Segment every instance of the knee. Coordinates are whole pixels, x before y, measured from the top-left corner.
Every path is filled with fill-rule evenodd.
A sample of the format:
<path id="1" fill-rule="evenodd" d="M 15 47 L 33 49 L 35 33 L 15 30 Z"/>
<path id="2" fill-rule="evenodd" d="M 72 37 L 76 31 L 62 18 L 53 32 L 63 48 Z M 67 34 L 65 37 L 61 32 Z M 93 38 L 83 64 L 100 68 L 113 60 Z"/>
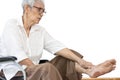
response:
<path id="1" fill-rule="evenodd" d="M 45 70 L 52 70 L 56 69 L 54 65 L 50 63 L 44 63 L 43 65 L 42 63 L 42 68 Z"/>

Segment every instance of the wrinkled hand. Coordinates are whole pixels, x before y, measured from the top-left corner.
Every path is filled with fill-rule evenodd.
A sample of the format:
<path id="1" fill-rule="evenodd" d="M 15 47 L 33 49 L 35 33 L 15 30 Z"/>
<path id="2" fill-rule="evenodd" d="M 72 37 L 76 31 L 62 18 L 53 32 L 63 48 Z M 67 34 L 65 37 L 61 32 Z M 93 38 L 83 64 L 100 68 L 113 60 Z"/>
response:
<path id="1" fill-rule="evenodd" d="M 31 76 L 31 75 L 34 71 L 37 66 L 38 65 L 30 65 L 32 66 L 28 66 L 25 70 L 27 78 L 29 76 Z"/>
<path id="2" fill-rule="evenodd" d="M 78 63 L 80 66 L 86 69 L 91 69 L 94 65 L 90 62 L 86 61 L 82 59 L 80 59 Z"/>

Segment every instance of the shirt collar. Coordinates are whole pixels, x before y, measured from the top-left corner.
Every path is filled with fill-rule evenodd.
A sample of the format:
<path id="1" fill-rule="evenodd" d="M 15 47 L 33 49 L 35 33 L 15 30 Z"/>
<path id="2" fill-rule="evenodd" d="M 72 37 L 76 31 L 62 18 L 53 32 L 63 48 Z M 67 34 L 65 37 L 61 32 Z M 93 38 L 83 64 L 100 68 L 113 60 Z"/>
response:
<path id="1" fill-rule="evenodd" d="M 33 25 L 30 32 L 41 30 L 40 29 L 41 26 L 37 24 Z M 18 21 L 17 25 L 20 27 L 24 28 L 23 22 L 22 19 L 22 15 L 19 19 L 18 17 Z"/>
<path id="2" fill-rule="evenodd" d="M 22 19 L 22 15 L 21 17 L 16 20 L 18 20 L 18 24 L 17 25 L 21 26 L 19 27 L 24 27 Z"/>

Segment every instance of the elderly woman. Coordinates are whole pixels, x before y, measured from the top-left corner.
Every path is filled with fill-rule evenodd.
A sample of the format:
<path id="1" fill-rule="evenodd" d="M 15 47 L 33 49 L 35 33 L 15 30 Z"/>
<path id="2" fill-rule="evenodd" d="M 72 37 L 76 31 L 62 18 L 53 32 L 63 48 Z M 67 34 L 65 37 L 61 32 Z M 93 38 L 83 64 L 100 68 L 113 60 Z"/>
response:
<path id="1" fill-rule="evenodd" d="M 23 17 L 22 15 L 20 19 L 12 19 L 8 21 L 4 29 L 2 39 L 3 39 L 7 54 L 8 52 L 9 54 L 7 55 L 16 56 L 18 60 L 16 61 L 22 66 L 24 66 L 26 72 L 27 78 L 27 80 L 80 80 L 81 78 L 81 73 L 84 73 L 90 76 L 91 77 L 97 77 L 109 72 L 115 69 L 115 65 L 116 61 L 113 59 L 108 60 L 100 64 L 96 65 L 94 65 L 90 62 L 84 60 L 80 54 L 75 51 L 69 49 L 64 45 L 50 36 L 44 28 L 39 25 L 38 24 L 42 17 L 45 11 L 45 6 L 43 1 L 41 0 L 23 0 L 22 7 L 23 5 Z M 46 63 L 40 64 L 38 64 L 43 52 L 43 48 L 53 54 L 58 55 L 57 57 L 56 57 L 52 60 Z"/>

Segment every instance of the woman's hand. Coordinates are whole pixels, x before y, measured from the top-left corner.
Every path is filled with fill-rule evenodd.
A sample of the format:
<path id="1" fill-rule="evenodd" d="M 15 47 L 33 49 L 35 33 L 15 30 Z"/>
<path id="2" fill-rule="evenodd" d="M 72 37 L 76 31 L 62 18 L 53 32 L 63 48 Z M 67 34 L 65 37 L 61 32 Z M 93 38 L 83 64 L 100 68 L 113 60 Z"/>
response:
<path id="1" fill-rule="evenodd" d="M 90 62 L 83 60 L 85 59 L 80 59 L 79 61 L 78 59 L 78 64 L 82 67 L 86 69 L 91 69 L 94 65 Z"/>

